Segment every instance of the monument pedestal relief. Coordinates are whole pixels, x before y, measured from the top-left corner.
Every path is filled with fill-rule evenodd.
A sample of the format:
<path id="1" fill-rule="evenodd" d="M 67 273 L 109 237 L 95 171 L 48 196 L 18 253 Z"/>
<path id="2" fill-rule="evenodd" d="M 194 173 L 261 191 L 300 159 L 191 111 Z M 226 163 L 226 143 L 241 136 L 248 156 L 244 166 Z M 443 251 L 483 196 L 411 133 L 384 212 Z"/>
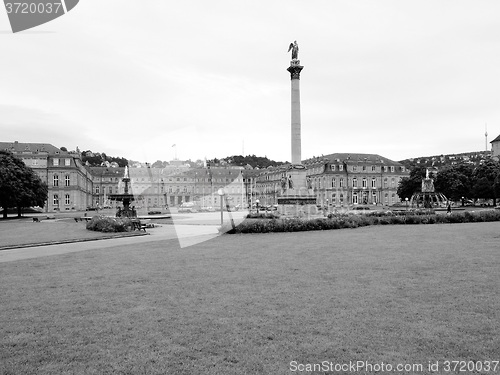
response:
<path id="1" fill-rule="evenodd" d="M 317 213 L 316 201 L 316 197 L 307 180 L 306 168 L 301 162 L 301 126 L 300 103 L 300 74 L 303 67 L 298 59 L 298 46 L 295 40 L 289 47 L 288 51 L 292 50 L 292 59 L 288 68 L 291 75 L 291 166 L 283 175 L 281 181 L 281 194 L 278 198 L 278 206 L 280 214 L 287 216 L 307 216 Z"/>

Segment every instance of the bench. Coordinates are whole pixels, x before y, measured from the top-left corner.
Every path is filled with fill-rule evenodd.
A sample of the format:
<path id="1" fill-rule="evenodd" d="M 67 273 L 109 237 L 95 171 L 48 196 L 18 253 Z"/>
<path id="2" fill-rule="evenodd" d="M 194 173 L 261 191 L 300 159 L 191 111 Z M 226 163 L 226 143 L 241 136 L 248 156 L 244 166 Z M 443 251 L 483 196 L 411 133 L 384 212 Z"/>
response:
<path id="1" fill-rule="evenodd" d="M 142 231 L 146 232 L 147 225 L 143 223 L 139 220 L 133 220 L 132 223 L 132 230 L 144 230 Z"/>

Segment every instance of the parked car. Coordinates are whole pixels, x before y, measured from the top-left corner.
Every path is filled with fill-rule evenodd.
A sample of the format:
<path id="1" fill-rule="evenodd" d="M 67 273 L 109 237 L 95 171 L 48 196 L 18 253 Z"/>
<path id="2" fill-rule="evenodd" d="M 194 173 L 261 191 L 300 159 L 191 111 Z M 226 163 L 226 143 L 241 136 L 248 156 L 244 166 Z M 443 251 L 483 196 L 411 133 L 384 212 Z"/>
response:
<path id="1" fill-rule="evenodd" d="M 178 210 L 179 213 L 194 213 L 199 212 L 200 208 L 199 206 L 192 202 L 186 202 L 182 204 L 181 205 Z"/>
<path id="2" fill-rule="evenodd" d="M 200 212 L 215 212 L 215 209 L 211 206 L 205 206 L 207 207 L 202 207 L 200 210 Z"/>
<path id="3" fill-rule="evenodd" d="M 368 213 L 368 212 L 370 209 L 370 207 L 366 206 L 356 206 L 352 207 L 348 212 L 348 213 L 357 214 L 363 214 Z"/>
<path id="4" fill-rule="evenodd" d="M 148 215 L 158 215 L 162 213 L 161 211 L 157 210 L 152 210 L 148 212 Z"/>
<path id="5" fill-rule="evenodd" d="M 98 211 L 98 207 L 90 206 L 89 205 L 86 209 L 86 211 Z"/>

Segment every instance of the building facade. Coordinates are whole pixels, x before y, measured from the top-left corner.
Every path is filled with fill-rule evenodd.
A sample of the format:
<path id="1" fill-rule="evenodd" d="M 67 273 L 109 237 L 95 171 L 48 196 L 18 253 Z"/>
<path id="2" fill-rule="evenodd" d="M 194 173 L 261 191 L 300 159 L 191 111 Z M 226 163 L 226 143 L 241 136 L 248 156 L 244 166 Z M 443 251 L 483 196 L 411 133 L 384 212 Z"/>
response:
<path id="1" fill-rule="evenodd" d="M 409 173 L 403 165 L 399 163 L 375 154 L 357 154 L 337 153 L 318 158 L 306 160 L 302 163 L 306 168 L 307 174 L 308 188 L 312 189 L 316 197 L 318 205 L 339 207 L 362 204 L 371 204 L 392 205 L 401 201 L 396 192 L 401 178 L 409 176 Z M 281 180 L 286 176 L 287 166 L 282 166 L 262 171 L 256 179 L 256 185 L 257 197 L 262 205 L 273 205 L 277 203 L 277 198 L 281 193 Z"/>
<path id="2" fill-rule="evenodd" d="M 11 143 L 5 142 L 0 142 L 0 149 L 10 152 L 21 159 L 26 165 L 34 170 L 43 182 L 47 183 L 49 194 L 44 208 L 45 212 L 76 210 L 85 210 L 87 206 L 92 205 L 92 177 L 89 170 L 83 165 L 79 152 L 66 152 L 50 144 L 40 143 L 21 143 L 16 141 Z"/>
<path id="3" fill-rule="evenodd" d="M 492 157 L 496 159 L 496 160 L 500 160 L 500 135 L 490 142 L 491 144 L 491 153 Z"/>
<path id="4" fill-rule="evenodd" d="M 196 201 L 203 207 L 219 207 L 221 202 L 220 189 L 222 189 L 229 204 L 245 208 L 253 206 L 258 199 L 261 205 L 275 205 L 282 192 L 281 182 L 286 175 L 288 166 L 284 165 L 260 170 L 249 167 L 213 166 L 202 168 L 194 168 L 178 163 L 164 168 L 145 167 L 129 169 L 131 193 L 136 197 L 134 203 L 137 208 L 148 208 L 169 206 L 174 207 L 186 202 Z M 116 207 L 117 203 L 110 200 L 109 195 L 121 193 L 124 168 L 107 166 L 95 167 L 86 166 L 82 163 L 79 152 L 66 152 L 49 144 L 7 142 L 0 142 L 0 149 L 9 151 L 23 160 L 26 165 L 32 168 L 48 186 L 49 190 L 45 211 L 84 210 L 88 207 Z M 339 207 L 362 204 L 392 205 L 400 201 L 397 191 L 400 179 L 410 174 L 402 164 L 375 154 L 336 153 L 303 161 L 307 174 L 308 187 L 314 192 L 318 205 Z M 500 136 L 492 144 L 492 148 L 497 147 L 500 155 Z"/>

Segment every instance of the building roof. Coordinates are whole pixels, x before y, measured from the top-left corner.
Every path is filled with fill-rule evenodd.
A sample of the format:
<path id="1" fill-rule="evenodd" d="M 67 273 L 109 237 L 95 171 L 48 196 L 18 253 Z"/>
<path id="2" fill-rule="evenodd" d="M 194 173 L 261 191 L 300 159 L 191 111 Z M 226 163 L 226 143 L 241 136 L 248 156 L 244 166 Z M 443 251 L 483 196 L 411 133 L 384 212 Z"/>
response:
<path id="1" fill-rule="evenodd" d="M 349 163 L 356 162 L 362 163 L 364 162 L 372 164 L 400 165 L 402 163 L 397 162 L 376 154 L 352 153 L 332 153 L 334 154 L 324 155 L 318 158 L 308 159 L 304 161 L 304 164 L 309 164 L 319 162 L 345 162 Z"/>
<path id="2" fill-rule="evenodd" d="M 124 175 L 124 169 L 126 168 L 120 167 L 87 167 L 87 168 L 93 176 L 108 177 L 123 177 Z"/>
<path id="3" fill-rule="evenodd" d="M 46 143 L 27 143 L 15 141 L 16 142 L 0 142 L 0 150 L 9 151 L 15 153 L 21 153 L 26 151 L 31 152 L 46 152 L 50 154 L 67 154 L 67 153 L 56 147 L 50 144 Z"/>
<path id="4" fill-rule="evenodd" d="M 500 135 L 498 136 L 493 140 L 489 143 L 500 142 Z"/>

